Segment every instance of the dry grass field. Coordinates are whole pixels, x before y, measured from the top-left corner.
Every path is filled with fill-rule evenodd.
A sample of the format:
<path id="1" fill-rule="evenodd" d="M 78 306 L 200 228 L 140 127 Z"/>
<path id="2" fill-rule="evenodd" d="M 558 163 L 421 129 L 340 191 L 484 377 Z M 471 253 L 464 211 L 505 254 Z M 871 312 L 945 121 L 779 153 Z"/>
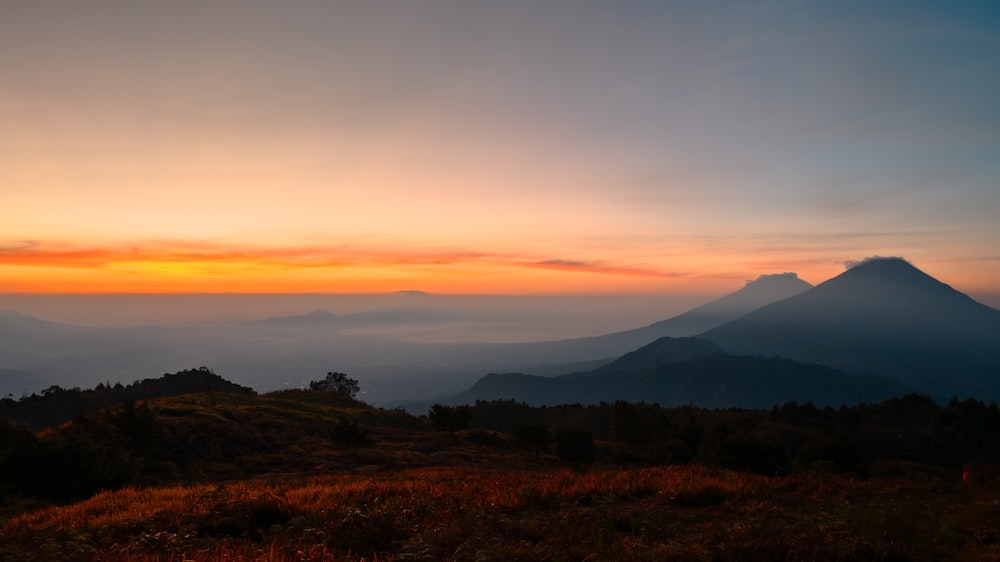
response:
<path id="1" fill-rule="evenodd" d="M 761 560 L 1000 560 L 1000 490 L 995 486 L 946 485 L 934 480 L 866 479 L 801 475 L 765 477 L 688 465 L 629 469 L 490 469 L 455 466 L 319 476 L 281 476 L 239 481 L 108 491 L 74 504 L 46 508 L 8 519 L 0 529 L 0 558 L 7 560 L 209 561 L 402 560 Z"/>

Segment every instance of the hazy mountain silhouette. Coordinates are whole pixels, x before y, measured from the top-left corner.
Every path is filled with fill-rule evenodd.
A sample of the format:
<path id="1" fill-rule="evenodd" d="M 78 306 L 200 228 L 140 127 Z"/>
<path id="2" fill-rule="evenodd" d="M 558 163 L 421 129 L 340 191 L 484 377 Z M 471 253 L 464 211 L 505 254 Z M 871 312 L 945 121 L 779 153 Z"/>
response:
<path id="1" fill-rule="evenodd" d="M 533 405 L 612 402 L 617 400 L 655 402 L 665 406 L 692 404 L 702 407 L 722 408 L 729 407 L 765 408 L 789 401 L 805 402 L 810 400 L 820 405 L 854 404 L 860 401 L 877 401 L 911 392 L 909 387 L 892 379 L 872 376 L 855 376 L 823 366 L 805 364 L 781 358 L 741 357 L 727 355 L 710 342 L 696 338 L 662 338 L 593 371 L 550 377 L 514 373 L 490 374 L 476 382 L 471 388 L 451 399 L 452 403 L 471 403 L 477 400 L 511 399 Z"/>
<path id="2" fill-rule="evenodd" d="M 250 322 L 251 325 L 280 325 L 305 326 L 331 324 L 336 324 L 342 322 L 342 317 L 338 315 L 323 309 L 318 309 L 309 313 L 302 315 L 272 317 Z"/>
<path id="3" fill-rule="evenodd" d="M 573 366 L 597 366 L 663 337 L 675 338 L 695 335 L 739 317 L 760 307 L 801 293 L 813 287 L 793 273 L 761 275 L 737 291 L 673 317 L 639 328 L 590 337 L 527 343 L 493 345 L 475 352 L 486 359 L 496 356 L 503 359 L 496 363 L 499 368 L 551 374 L 562 374 L 572 371 Z"/>
<path id="4" fill-rule="evenodd" d="M 74 326 L 43 320 L 14 311 L 0 309 L 0 339 L 9 343 L 19 338 L 52 337 L 64 336 L 79 333 L 81 328 Z"/>
<path id="5" fill-rule="evenodd" d="M 318 309 L 304 315 L 272 317 L 251 322 L 251 325 L 260 326 L 283 327 L 319 327 L 342 328 L 406 324 L 419 324 L 436 323 L 460 320 L 470 316 L 455 311 L 431 309 L 378 309 L 341 315 L 333 313 L 323 309 Z"/>
<path id="6" fill-rule="evenodd" d="M 744 315 L 765 305 L 776 302 L 801 293 L 812 288 L 811 284 L 802 280 L 793 272 L 760 275 L 756 280 L 748 281 L 744 287 L 725 296 L 672 318 L 658 322 L 630 332 L 646 335 L 655 335 L 650 341 L 659 337 L 678 337 L 695 335 Z"/>
<path id="7" fill-rule="evenodd" d="M 605 365 L 582 375 L 599 376 L 627 371 L 634 371 L 653 368 L 669 363 L 675 363 L 723 354 L 722 348 L 710 341 L 698 338 L 690 337 L 677 338 L 663 337 L 636 350 L 632 351 Z"/>
<path id="8" fill-rule="evenodd" d="M 840 275 L 796 296 L 768 305 L 742 317 L 707 331 L 701 336 L 716 343 L 732 354 L 778 356 L 804 362 L 817 363 L 855 373 L 870 373 L 895 377 L 921 391 L 942 398 L 954 395 L 993 399 L 1000 397 L 1000 312 L 979 303 L 919 270 L 901 258 L 872 258 L 852 267 Z"/>

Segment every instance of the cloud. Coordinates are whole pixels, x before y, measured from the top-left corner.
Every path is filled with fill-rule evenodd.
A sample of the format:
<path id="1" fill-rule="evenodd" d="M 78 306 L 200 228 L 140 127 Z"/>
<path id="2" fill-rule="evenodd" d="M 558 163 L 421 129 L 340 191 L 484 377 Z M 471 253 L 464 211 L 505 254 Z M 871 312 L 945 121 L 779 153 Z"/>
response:
<path id="1" fill-rule="evenodd" d="M 608 264 L 601 261 L 589 262 L 585 261 L 561 259 L 547 259 L 530 264 L 536 267 L 590 273 L 637 276 L 641 277 L 674 278 L 683 275 L 678 273 L 658 271 L 639 267 Z"/>
<path id="2" fill-rule="evenodd" d="M 887 259 L 896 259 L 906 261 L 904 257 L 898 256 L 883 256 L 875 255 L 866 257 L 861 260 L 845 260 L 843 263 L 846 269 L 851 269 L 857 266 L 870 262 L 874 260 Z"/>
<path id="3" fill-rule="evenodd" d="M 132 245 L 80 246 L 62 242 L 20 241 L 0 244 L 0 266 L 41 267 L 96 269 L 126 269 L 138 264 L 182 264 L 200 267 L 251 267 L 296 270 L 331 268 L 388 268 L 470 266 L 517 268 L 544 268 L 573 272 L 665 278 L 677 277 L 681 274 L 597 260 L 541 259 L 528 255 L 445 249 L 411 249 L 393 250 L 348 246 L 293 246 L 273 247 L 231 244 L 192 240 L 159 241 Z"/>
<path id="4" fill-rule="evenodd" d="M 61 242 L 29 242 L 0 244 L 0 265 L 100 268 L 128 262 L 174 262 L 237 263 L 244 262 L 301 267 L 334 267 L 369 264 L 398 265 L 443 265 L 489 258 L 490 253 L 435 251 L 395 252 L 344 247 L 306 246 L 272 247 L 227 244 L 198 241 L 154 241 L 136 245 L 96 246 L 79 246 Z"/>
<path id="5" fill-rule="evenodd" d="M 555 259 L 550 259 L 537 262 L 537 265 L 546 266 L 551 266 L 559 268 L 591 268 L 596 265 L 593 263 L 573 260 Z"/>

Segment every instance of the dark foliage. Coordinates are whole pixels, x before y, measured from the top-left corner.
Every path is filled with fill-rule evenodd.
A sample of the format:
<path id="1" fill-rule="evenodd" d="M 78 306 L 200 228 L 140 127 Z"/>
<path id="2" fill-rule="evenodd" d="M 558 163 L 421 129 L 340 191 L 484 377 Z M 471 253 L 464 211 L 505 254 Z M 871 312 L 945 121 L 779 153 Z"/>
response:
<path id="1" fill-rule="evenodd" d="M 666 408 L 654 404 L 628 403 L 534 407 L 512 401 L 478 401 L 472 408 L 474 426 L 513 433 L 523 423 L 546 426 L 587 428 L 599 440 L 611 441 L 602 449 L 623 463 L 673 464 L 698 462 L 769 475 L 784 474 L 793 470 L 835 472 L 865 477 L 878 462 L 883 469 L 891 463 L 902 462 L 960 472 L 965 464 L 994 465 L 1000 463 L 1000 411 L 995 404 L 973 400 L 952 400 L 945 407 L 924 396 L 910 395 L 877 404 L 819 408 L 811 402 L 800 404 L 789 402 L 766 411 L 733 409 L 711 410 L 690 407 Z"/>
<path id="2" fill-rule="evenodd" d="M 915 394 L 877 404 L 862 404 L 837 409 L 787 403 L 767 411 L 731 409 L 665 408 L 655 404 L 624 403 L 533 408 L 513 401 L 479 402 L 472 406 L 433 405 L 425 420 L 397 411 L 375 409 L 340 393 L 299 390 L 256 396 L 251 394 L 207 393 L 150 401 L 127 400 L 117 406 L 35 434 L 24 423 L 0 420 L 0 497 L 26 496 L 61 502 L 82 498 L 104 489 L 164 482 L 241 478 L 251 475 L 300 470 L 302 466 L 345 466 L 378 465 L 389 428 L 407 428 L 388 442 L 404 444 L 392 451 L 446 456 L 463 447 L 487 447 L 491 450 L 463 451 L 453 457 L 464 462 L 502 454 L 513 445 L 534 455 L 536 464 L 560 460 L 574 464 L 598 463 L 623 465 L 699 463 L 746 472 L 780 476 L 791 471 L 839 473 L 860 477 L 894 474 L 951 474 L 955 479 L 964 465 L 989 466 L 1000 462 L 1000 412 L 995 404 L 956 399 L 944 406 Z M 429 427 L 454 434 L 453 445 L 426 432 Z M 352 465 L 336 465 L 353 456 Z"/>
<path id="3" fill-rule="evenodd" d="M 512 432 L 515 444 L 518 448 L 532 453 L 538 456 L 552 444 L 553 438 L 551 431 L 547 425 L 536 420 L 529 419 L 519 423 L 513 428 Z"/>
<path id="4" fill-rule="evenodd" d="M 107 416 L 85 418 L 81 417 L 57 433 L 44 439 L 39 439 L 32 435 L 20 435 L 7 451 L 3 462 L 3 472 L 9 477 L 13 493 L 58 501 L 68 501 L 83 498 L 101 490 L 118 488 L 134 482 L 138 463 L 132 454 L 125 439 Z"/>
<path id="5" fill-rule="evenodd" d="M 36 429 L 56 426 L 79 416 L 95 412 L 105 408 L 130 401 L 142 400 L 200 392 L 215 391 L 254 394 L 253 390 L 225 380 L 206 366 L 182 371 L 155 379 L 145 379 L 128 385 L 103 383 L 91 390 L 82 390 L 78 388 L 66 389 L 54 386 L 18 400 L 8 398 L 0 400 L 0 414 L 11 420 L 23 422 Z"/>
<path id="6" fill-rule="evenodd" d="M 468 428 L 472 419 L 472 413 L 470 407 L 466 406 L 448 406 L 441 404 L 433 404 L 428 413 L 428 418 L 435 429 L 442 431 L 448 431 L 453 432 L 462 430 Z"/>
<path id="7" fill-rule="evenodd" d="M 618 401 L 612 406 L 611 415 L 610 436 L 613 441 L 629 443 L 637 445 L 648 446 L 652 440 L 653 434 L 656 428 L 643 414 L 635 404 Z"/>
<path id="8" fill-rule="evenodd" d="M 796 470 L 847 473 L 854 474 L 858 476 L 867 476 L 870 469 L 870 463 L 862 451 L 858 443 L 845 432 L 840 431 L 835 434 L 820 434 L 813 437 L 804 444 L 797 453 L 794 463 Z"/>
<path id="9" fill-rule="evenodd" d="M 597 453 L 593 434 L 586 429 L 564 427 L 557 430 L 555 440 L 556 453 L 559 458 L 567 462 L 575 464 L 588 464 L 594 462 Z"/>
<path id="10" fill-rule="evenodd" d="M 355 379 L 349 377 L 346 373 L 338 372 L 328 372 L 324 379 L 317 381 L 311 381 L 308 387 L 312 390 L 317 390 L 328 391 L 342 394 L 351 398 L 355 398 L 360 389 L 359 382 Z"/>
<path id="11" fill-rule="evenodd" d="M 339 414 L 337 423 L 331 433 L 331 438 L 335 444 L 347 447 L 363 447 L 370 446 L 372 443 L 369 432 L 361 428 L 356 421 L 349 421 Z"/>

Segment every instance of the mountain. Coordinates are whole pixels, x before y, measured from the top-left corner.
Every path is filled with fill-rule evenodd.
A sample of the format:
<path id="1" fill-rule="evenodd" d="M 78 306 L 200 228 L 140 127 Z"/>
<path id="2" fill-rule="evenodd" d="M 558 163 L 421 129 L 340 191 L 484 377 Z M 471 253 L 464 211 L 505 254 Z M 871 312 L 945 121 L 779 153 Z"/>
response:
<path id="1" fill-rule="evenodd" d="M 336 324 L 340 322 L 342 317 L 323 309 L 318 309 L 304 315 L 272 317 L 251 322 L 248 324 L 265 326 L 269 325 L 282 326 L 309 326 L 331 324 Z"/>
<path id="2" fill-rule="evenodd" d="M 75 334 L 82 330 L 79 327 L 47 321 L 20 313 L 15 311 L 0 309 L 0 338 L 9 344 L 20 339 L 43 337 L 61 337 Z"/>
<path id="3" fill-rule="evenodd" d="M 588 365 L 597 366 L 663 337 L 677 338 L 694 335 L 744 315 L 762 306 L 799 294 L 811 288 L 810 284 L 802 280 L 794 272 L 760 276 L 735 292 L 676 316 L 639 328 L 596 336 L 561 340 L 488 346 L 475 351 L 482 358 L 499 357 L 494 362 L 495 368 L 501 369 L 530 371 L 535 373 L 562 374 L 573 371 L 572 366 Z"/>
<path id="4" fill-rule="evenodd" d="M 747 408 L 766 408 L 789 401 L 805 402 L 810 400 L 819 405 L 838 405 L 878 401 L 912 392 L 907 386 L 888 378 L 872 376 L 856 376 L 823 366 L 806 364 L 780 358 L 742 357 L 727 355 L 710 342 L 696 338 L 662 338 L 600 368 L 587 372 L 551 377 L 513 373 L 486 375 L 466 391 L 452 399 L 453 403 L 471 403 L 477 400 L 511 399 L 533 405 L 546 405 L 624 401 L 635 402 L 655 402 L 667 407 L 691 404 L 708 408 L 742 407 Z"/>
<path id="5" fill-rule="evenodd" d="M 756 280 L 748 281 L 744 287 L 734 292 L 672 318 L 658 322 L 630 332 L 656 335 L 648 341 L 661 337 L 678 337 L 695 335 L 744 315 L 758 308 L 801 293 L 812 288 L 812 285 L 799 278 L 795 272 L 761 275 Z"/>
<path id="6" fill-rule="evenodd" d="M 428 324 L 461 320 L 470 316 L 453 311 L 433 309 L 402 308 L 398 309 L 378 309 L 362 312 L 339 315 L 323 309 L 318 309 L 304 315 L 272 317 L 248 323 L 257 326 L 290 327 L 306 326 L 311 327 L 322 327 L 345 328 L 368 326 L 388 326 L 402 324 Z"/>
<path id="7" fill-rule="evenodd" d="M 718 344 L 730 354 L 777 356 L 803 362 L 820 364 L 854 373 L 870 373 L 897 378 L 919 390 L 944 399 L 954 395 L 993 399 L 1000 398 L 1000 312 L 984 305 L 928 275 L 901 258 L 872 258 L 850 268 L 840 275 L 796 296 L 768 305 L 737 319 L 707 331 L 699 336 Z"/>

